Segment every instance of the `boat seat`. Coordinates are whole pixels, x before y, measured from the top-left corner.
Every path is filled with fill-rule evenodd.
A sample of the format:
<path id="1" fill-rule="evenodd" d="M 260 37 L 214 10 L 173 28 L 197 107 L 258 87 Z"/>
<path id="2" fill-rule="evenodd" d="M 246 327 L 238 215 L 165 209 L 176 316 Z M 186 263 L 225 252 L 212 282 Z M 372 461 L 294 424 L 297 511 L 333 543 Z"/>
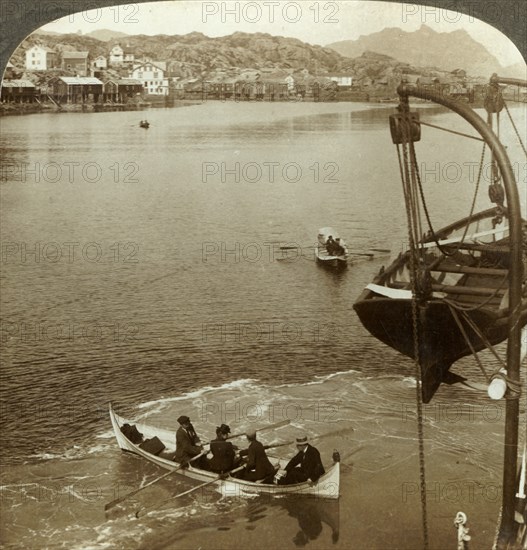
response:
<path id="1" fill-rule="evenodd" d="M 462 266 L 451 263 L 445 262 L 433 267 L 432 271 L 451 273 L 458 273 L 478 275 L 504 276 L 508 273 L 508 269 L 501 269 L 480 267 Z"/>
<path id="2" fill-rule="evenodd" d="M 432 288 L 433 292 L 439 292 L 452 295 L 456 295 L 459 300 L 460 296 L 464 299 L 469 297 L 481 297 L 490 296 L 496 293 L 496 300 L 500 301 L 503 295 L 507 292 L 507 288 L 498 289 L 495 287 L 476 287 L 461 285 L 457 286 L 453 286 L 438 284 L 432 284 Z M 380 289 L 386 288 L 388 290 L 383 294 L 390 297 L 411 298 L 411 290 L 404 290 L 401 292 L 406 292 L 409 294 L 400 296 L 390 294 L 389 289 L 399 289 L 403 288 L 406 289 L 408 283 L 404 282 L 392 282 L 389 287 L 380 287 Z M 376 288 L 370 288 L 373 287 L 378 287 L 378 285 L 368 285 L 367 288 L 380 293 Z"/>

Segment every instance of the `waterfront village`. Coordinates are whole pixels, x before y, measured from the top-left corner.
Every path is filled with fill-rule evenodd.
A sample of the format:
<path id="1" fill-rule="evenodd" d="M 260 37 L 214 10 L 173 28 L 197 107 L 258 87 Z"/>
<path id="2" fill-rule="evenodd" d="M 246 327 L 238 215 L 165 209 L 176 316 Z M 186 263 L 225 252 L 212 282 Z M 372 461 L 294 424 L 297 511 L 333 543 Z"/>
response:
<path id="1" fill-rule="evenodd" d="M 153 105 L 173 106 L 178 100 L 202 102 L 206 100 L 313 101 L 364 101 L 387 102 L 396 101 L 396 89 L 402 78 L 413 84 L 438 91 L 471 103 L 482 98 L 488 78 L 468 76 L 464 68 L 451 71 L 419 70 L 405 63 L 389 64 L 390 57 L 372 52 L 366 52 L 356 61 L 354 69 L 333 72 L 319 71 L 315 75 L 305 68 L 281 68 L 273 67 L 251 68 L 231 67 L 213 68 L 185 61 L 154 59 L 144 55 L 138 56 L 129 45 L 117 43 L 108 45 L 107 55 L 92 55 L 90 51 L 57 50 L 37 42 L 8 63 L 2 82 L 0 100 L 2 111 L 26 107 L 32 110 L 102 110 L 133 109 Z"/>

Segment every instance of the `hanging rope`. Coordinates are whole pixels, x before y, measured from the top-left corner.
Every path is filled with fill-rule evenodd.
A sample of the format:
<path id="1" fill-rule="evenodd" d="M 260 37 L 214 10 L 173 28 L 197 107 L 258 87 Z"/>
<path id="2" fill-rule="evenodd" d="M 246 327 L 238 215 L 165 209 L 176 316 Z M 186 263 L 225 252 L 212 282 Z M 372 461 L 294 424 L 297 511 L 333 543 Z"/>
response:
<path id="1" fill-rule="evenodd" d="M 430 217 L 418 168 L 413 141 L 410 145 L 414 161 L 418 185 L 424 212 L 428 223 L 429 230 L 438 249 L 444 256 L 452 256 L 458 253 L 462 244 L 464 243 L 474 212 L 477 197 L 479 190 L 481 178 L 483 170 L 484 160 L 486 148 L 486 143 L 484 142 L 481 154 L 476 185 L 468 219 L 462 237 L 457 246 L 454 250 L 448 251 L 442 247 L 437 238 Z"/>
<path id="2" fill-rule="evenodd" d="M 493 354 L 500 364 L 502 368 L 506 369 L 506 364 L 501 358 L 493 346 L 479 328 L 470 317 L 467 313 L 463 311 L 462 314 L 464 319 L 467 323 L 473 330 L 476 335 L 480 338 L 482 342 L 489 350 Z"/>
<path id="3" fill-rule="evenodd" d="M 460 132 L 454 130 L 439 126 L 433 124 L 420 121 L 421 126 L 422 125 L 427 126 L 460 136 L 484 142 L 484 139 L 483 139 L 479 137 L 464 133 Z"/>
<path id="4" fill-rule="evenodd" d="M 422 398 L 422 384 L 420 364 L 418 318 L 417 271 L 419 260 L 416 244 L 420 234 L 417 195 L 415 187 L 416 170 L 409 165 L 408 142 L 412 142 L 412 134 L 411 121 L 408 116 L 408 101 L 400 105 L 404 115 L 401 121 L 402 139 L 402 167 L 401 163 L 401 155 L 399 154 L 400 167 L 407 218 L 407 225 L 410 250 L 410 275 L 412 290 L 412 316 L 415 374 L 417 383 L 416 388 L 417 421 L 419 454 L 420 489 L 423 535 L 423 546 L 425 550 L 429 548 L 428 537 L 426 487 L 424 441 Z"/>
<path id="5" fill-rule="evenodd" d="M 502 519 L 503 508 L 503 504 L 501 504 L 498 516 L 495 533 L 494 540 L 492 548 L 492 550 L 497 550 L 498 541 L 500 532 L 500 527 Z"/>
<path id="6" fill-rule="evenodd" d="M 507 106 L 506 102 L 504 102 L 504 106 L 507 113 L 509 117 L 509 119 L 511 123 L 521 147 L 526 157 L 527 157 L 527 151 L 525 146 L 523 142 L 512 117 Z"/>
<path id="7" fill-rule="evenodd" d="M 455 309 L 452 305 L 453 304 L 446 302 L 454 319 L 456 323 L 468 346 L 469 346 L 474 357 L 487 382 L 490 383 L 490 377 L 485 370 L 485 369 L 479 358 L 475 349 L 463 326 Z"/>

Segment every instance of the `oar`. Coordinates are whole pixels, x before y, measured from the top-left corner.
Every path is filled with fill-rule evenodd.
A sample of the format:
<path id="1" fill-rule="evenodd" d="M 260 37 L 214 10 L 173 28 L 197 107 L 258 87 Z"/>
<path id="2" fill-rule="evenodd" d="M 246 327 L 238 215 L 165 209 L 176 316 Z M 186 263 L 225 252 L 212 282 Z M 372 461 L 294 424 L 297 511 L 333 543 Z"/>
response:
<path id="1" fill-rule="evenodd" d="M 141 517 L 142 512 L 153 508 L 162 506 L 165 503 L 189 494 L 209 485 L 213 484 L 221 479 L 225 479 L 228 475 L 236 472 L 244 468 L 244 465 L 225 473 L 219 475 L 213 479 L 203 483 L 199 485 L 176 495 L 170 497 L 161 502 L 148 507 L 141 508 L 135 513 L 135 517 L 137 518 Z"/>
<path id="2" fill-rule="evenodd" d="M 365 256 L 372 257 L 376 255 L 373 253 L 362 253 L 352 252 L 348 252 L 349 255 L 358 256 Z"/>
<path id="3" fill-rule="evenodd" d="M 290 441 L 282 443 L 267 445 L 264 446 L 264 449 L 271 449 L 284 446 L 291 445 L 296 442 L 294 441 Z"/>
<path id="4" fill-rule="evenodd" d="M 272 429 L 277 429 L 286 425 L 290 424 L 291 420 L 290 419 L 286 419 L 284 420 L 268 426 L 256 429 L 255 431 L 260 433 L 266 431 L 268 431 Z M 246 430 L 245 432 L 242 432 L 231 435 L 229 435 L 227 439 L 229 439 L 242 436 L 246 434 Z"/>
<path id="5" fill-rule="evenodd" d="M 280 250 L 301 249 L 305 248 L 308 249 L 312 249 L 317 245 L 307 246 L 302 246 L 304 247 L 297 246 L 287 245 L 285 246 L 280 246 L 279 248 Z M 388 253 L 392 251 L 388 249 L 373 248 L 370 248 L 370 250 L 377 252 Z M 366 253 L 348 252 L 349 254 L 356 255 L 363 255 L 372 256 L 375 254 L 371 253 Z"/>
<path id="6" fill-rule="evenodd" d="M 167 502 L 171 500 L 176 499 L 182 496 L 186 495 L 199 489 L 212 484 L 219 480 L 222 476 L 217 476 L 217 477 L 204 483 L 190 489 L 177 495 L 169 497 L 161 502 L 148 507 L 141 508 L 135 513 L 135 517 L 139 518 L 144 515 L 146 515 L 150 512 L 145 511 L 161 506 Z M 147 512 L 145 514 L 142 512 Z"/>
<path id="7" fill-rule="evenodd" d="M 345 461 L 344 460 L 349 458 L 356 453 L 365 448 L 364 447 L 363 445 L 362 445 L 358 445 L 360 446 L 341 457 L 341 461 Z"/>
<path id="8" fill-rule="evenodd" d="M 152 481 L 141 487 L 129 493 L 110 502 L 106 504 L 104 510 L 106 511 L 110 509 L 116 505 L 152 485 L 158 482 L 172 474 L 183 468 L 183 465 L 181 465 L 176 468 L 168 472 Z M 204 455 L 208 453 L 208 450 L 200 452 L 200 454 L 190 459 L 189 462 L 191 462 Z"/>

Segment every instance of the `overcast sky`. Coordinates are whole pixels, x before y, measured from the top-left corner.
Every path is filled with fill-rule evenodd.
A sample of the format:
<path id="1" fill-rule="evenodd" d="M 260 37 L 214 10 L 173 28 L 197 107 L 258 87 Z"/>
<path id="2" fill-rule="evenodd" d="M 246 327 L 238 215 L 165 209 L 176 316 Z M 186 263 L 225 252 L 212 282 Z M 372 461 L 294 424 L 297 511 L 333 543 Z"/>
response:
<path id="1" fill-rule="evenodd" d="M 501 32 L 471 16 L 438 8 L 408 4 L 350 1 L 333 2 L 322 0 L 294 1 L 280 0 L 260 1 L 178 1 L 123 5 L 78 13 L 45 25 L 44 30 L 64 33 L 81 31 L 85 33 L 100 29 L 109 29 L 133 34 L 184 34 L 197 31 L 209 36 L 222 36 L 238 32 L 260 32 L 297 38 L 308 43 L 324 45 L 337 41 L 353 39 L 379 31 L 386 27 L 399 27 L 408 32 L 416 30 L 424 23 L 437 32 L 450 32 L 464 28 L 473 38 L 481 43 L 505 66 L 524 61 L 514 44 Z M 502 8 L 496 3 L 498 9 L 508 10 L 506 3 Z M 509 14 L 501 13 L 503 17 Z"/>

